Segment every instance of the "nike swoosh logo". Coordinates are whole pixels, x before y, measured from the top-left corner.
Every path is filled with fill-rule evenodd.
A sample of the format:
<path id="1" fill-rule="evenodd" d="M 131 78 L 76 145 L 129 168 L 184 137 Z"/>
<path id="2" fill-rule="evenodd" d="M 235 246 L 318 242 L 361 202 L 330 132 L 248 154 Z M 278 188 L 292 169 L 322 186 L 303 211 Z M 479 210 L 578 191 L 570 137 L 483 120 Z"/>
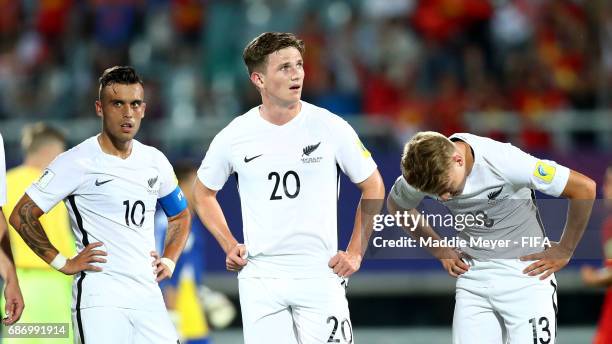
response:
<path id="1" fill-rule="evenodd" d="M 103 181 L 98 181 L 96 178 L 95 185 L 96 186 L 100 186 L 109 182 L 115 179 L 111 179 Z"/>
<path id="2" fill-rule="evenodd" d="M 263 155 L 264 154 L 259 154 L 259 155 L 251 157 L 252 158 L 247 158 L 245 155 L 244 159 L 244 162 L 247 163 Z"/>

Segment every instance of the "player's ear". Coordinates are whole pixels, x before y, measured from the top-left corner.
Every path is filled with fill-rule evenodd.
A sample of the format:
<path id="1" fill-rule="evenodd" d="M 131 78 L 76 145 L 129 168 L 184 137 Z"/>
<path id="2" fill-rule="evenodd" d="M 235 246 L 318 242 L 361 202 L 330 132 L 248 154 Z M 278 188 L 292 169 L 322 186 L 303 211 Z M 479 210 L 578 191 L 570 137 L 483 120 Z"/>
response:
<path id="1" fill-rule="evenodd" d="M 250 78 L 253 84 L 259 89 L 263 88 L 264 81 L 263 80 L 263 75 L 260 73 L 256 72 L 252 72 L 250 76 Z"/>
<path id="2" fill-rule="evenodd" d="M 101 118 L 103 117 L 102 111 L 102 107 L 101 100 L 96 100 L 95 103 L 96 115 Z"/>
<path id="3" fill-rule="evenodd" d="M 459 164 L 459 166 L 463 166 L 464 162 L 464 160 L 462 156 L 459 153 L 455 152 L 454 154 L 453 152 L 452 158 L 453 162 L 455 162 Z"/>

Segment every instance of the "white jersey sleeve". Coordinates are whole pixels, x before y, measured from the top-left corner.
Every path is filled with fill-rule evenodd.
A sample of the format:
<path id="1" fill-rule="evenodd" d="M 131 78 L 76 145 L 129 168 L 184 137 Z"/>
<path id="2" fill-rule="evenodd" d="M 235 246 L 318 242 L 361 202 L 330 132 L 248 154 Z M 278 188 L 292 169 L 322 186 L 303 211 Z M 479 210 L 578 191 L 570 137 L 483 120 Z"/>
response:
<path id="1" fill-rule="evenodd" d="M 508 143 L 496 143 L 500 146 L 495 148 L 499 153 L 495 155 L 498 156 L 495 166 L 499 166 L 499 170 L 508 181 L 514 185 L 521 186 L 540 191 L 548 195 L 556 197 L 560 196 L 564 189 L 569 178 L 570 169 L 555 162 L 550 160 L 541 160 L 527 153 Z"/>
<path id="2" fill-rule="evenodd" d="M 70 155 L 71 151 L 68 151 L 59 155 L 43 172 L 39 179 L 35 182 L 26 190 L 26 194 L 35 202 L 38 207 L 46 213 L 62 200 L 72 193 L 82 182 L 83 172 L 77 162 L 73 161 Z"/>
<path id="3" fill-rule="evenodd" d="M 229 146 L 225 141 L 225 129 L 215 136 L 208 149 L 197 173 L 199 179 L 206 187 L 217 191 L 221 189 L 233 171 L 230 159 Z"/>
<path id="4" fill-rule="evenodd" d="M 6 176 L 5 155 L 3 141 L 1 134 L 0 135 L 0 207 L 1 207 L 6 204 L 7 195 L 6 182 Z"/>
<path id="5" fill-rule="evenodd" d="M 370 176 L 376 169 L 376 164 L 372 158 L 370 153 L 362 143 L 354 130 L 345 120 L 340 119 L 336 121 L 335 131 L 337 142 L 337 150 L 336 157 L 337 163 L 344 174 L 346 174 L 352 182 L 356 184 L 362 182 Z"/>
<path id="6" fill-rule="evenodd" d="M 399 176 L 396 180 L 389 193 L 389 197 L 400 207 L 404 209 L 411 209 L 416 208 L 426 195 L 419 191 L 406 182 L 403 176 Z"/>
<path id="7" fill-rule="evenodd" d="M 157 150 L 157 165 L 160 169 L 160 188 L 158 198 L 162 198 L 166 196 L 175 190 L 178 184 L 174 171 L 172 166 L 165 155 Z"/>

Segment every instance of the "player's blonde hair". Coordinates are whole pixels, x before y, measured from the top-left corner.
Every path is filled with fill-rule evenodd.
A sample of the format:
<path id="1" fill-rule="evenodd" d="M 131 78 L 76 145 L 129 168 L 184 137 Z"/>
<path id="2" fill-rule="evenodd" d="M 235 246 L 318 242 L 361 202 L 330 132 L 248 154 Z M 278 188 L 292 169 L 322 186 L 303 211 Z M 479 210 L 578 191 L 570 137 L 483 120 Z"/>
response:
<path id="1" fill-rule="evenodd" d="M 452 155 L 455 150 L 454 144 L 446 137 L 439 133 L 431 131 L 427 131 L 418 133 L 409 141 L 405 145 L 401 160 L 401 165 L 402 175 L 410 185 L 424 192 L 434 194 L 439 194 L 447 187 L 449 182 L 448 175 L 451 165 L 451 161 Z"/>
<path id="2" fill-rule="evenodd" d="M 66 140 L 64 135 L 61 131 L 42 122 L 37 122 L 33 124 L 25 126 L 22 131 L 22 135 L 21 146 L 23 151 L 27 154 L 32 154 L 38 152 L 43 147 L 52 142 L 56 142 L 65 146 Z"/>

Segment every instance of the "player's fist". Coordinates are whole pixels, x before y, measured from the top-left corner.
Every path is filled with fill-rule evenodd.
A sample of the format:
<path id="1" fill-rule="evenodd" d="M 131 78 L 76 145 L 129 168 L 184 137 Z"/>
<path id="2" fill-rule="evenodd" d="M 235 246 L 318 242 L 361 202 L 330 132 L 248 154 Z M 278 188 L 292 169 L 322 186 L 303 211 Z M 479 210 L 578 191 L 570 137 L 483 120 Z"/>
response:
<path id="1" fill-rule="evenodd" d="M 450 276 L 457 278 L 458 277 L 469 270 L 469 265 L 465 263 L 462 259 L 461 253 L 449 248 L 450 249 L 445 250 L 441 256 L 440 261 L 444 268 Z"/>
<path id="2" fill-rule="evenodd" d="M 151 251 L 150 254 L 154 259 L 152 263 L 153 268 L 153 273 L 156 277 L 156 282 L 160 283 L 159 282 L 167 278 L 171 278 L 173 273 L 174 267 L 170 267 L 166 264 L 164 262 L 157 251 Z M 169 262 L 172 263 L 172 261 Z"/>
<path id="3" fill-rule="evenodd" d="M 238 244 L 228 251 L 226 258 L 226 268 L 228 271 L 232 271 L 236 272 L 241 270 L 247 263 L 246 257 L 247 255 L 247 250 L 245 244 Z"/>
<path id="4" fill-rule="evenodd" d="M 11 325 L 17 322 L 20 318 L 24 308 L 24 301 L 18 284 L 16 274 L 6 281 L 4 288 L 5 304 L 5 311 L 6 317 L 1 320 L 4 325 Z"/>
<path id="5" fill-rule="evenodd" d="M 354 273 L 359 270 L 362 259 L 361 255 L 343 251 L 338 251 L 338 253 L 329 260 L 328 266 L 333 269 L 334 273 L 341 277 L 349 277 Z"/>
<path id="6" fill-rule="evenodd" d="M 73 258 L 67 259 L 65 266 L 58 270 L 67 275 L 72 275 L 82 271 L 102 271 L 101 267 L 93 265 L 92 263 L 105 263 L 106 259 L 102 257 L 108 254 L 104 251 L 94 249 L 103 245 L 104 244 L 100 242 L 96 242 L 88 245 L 77 255 Z"/>

